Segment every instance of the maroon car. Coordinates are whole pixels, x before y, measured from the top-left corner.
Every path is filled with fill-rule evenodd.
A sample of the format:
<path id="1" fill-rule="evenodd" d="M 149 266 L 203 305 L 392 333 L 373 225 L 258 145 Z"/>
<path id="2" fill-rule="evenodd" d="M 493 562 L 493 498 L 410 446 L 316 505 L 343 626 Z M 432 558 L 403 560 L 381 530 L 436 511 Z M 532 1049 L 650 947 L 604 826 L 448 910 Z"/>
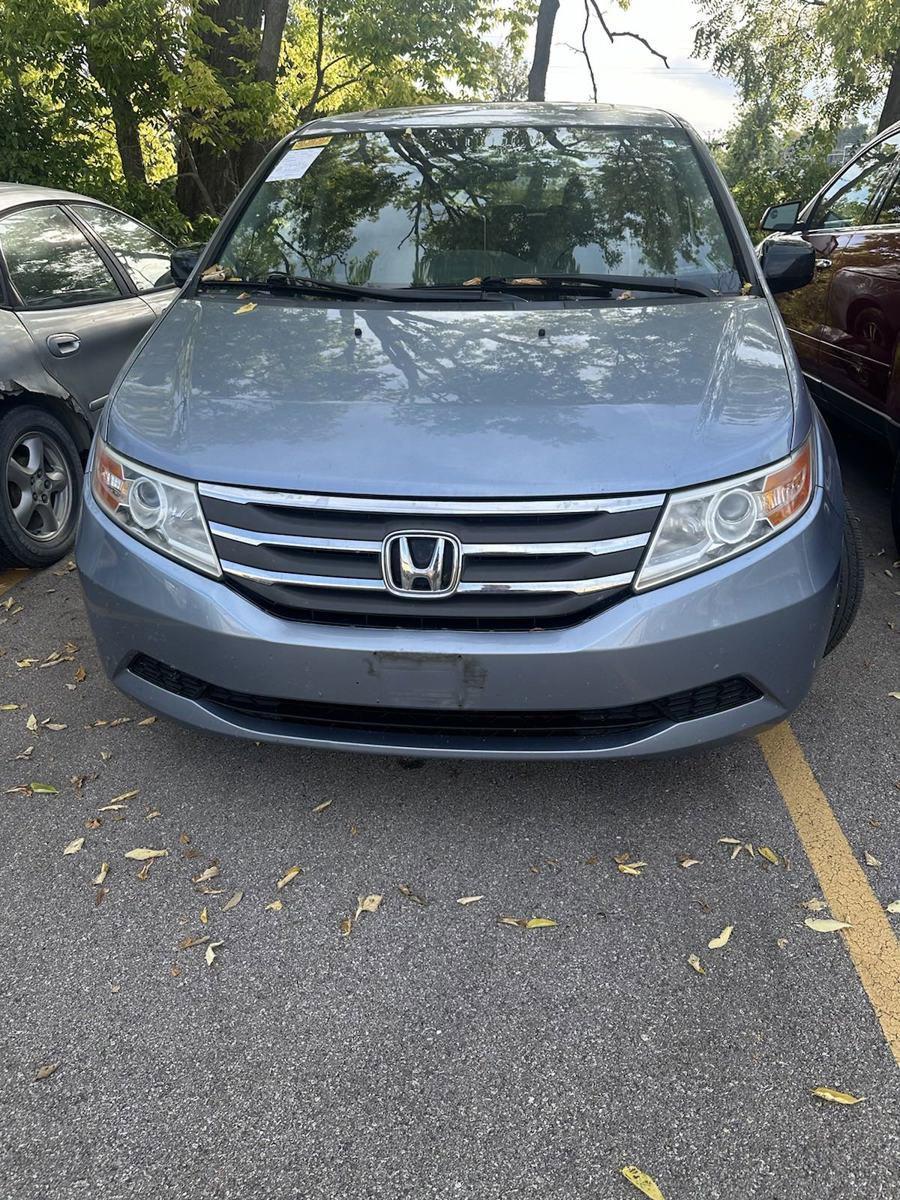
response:
<path id="1" fill-rule="evenodd" d="M 895 539 L 900 550 L 900 127 L 900 123 L 878 135 L 858 152 L 806 206 L 794 201 L 769 207 L 760 226 L 778 237 L 801 237 L 814 246 L 817 270 L 813 282 L 800 289 L 780 294 L 776 299 L 787 323 L 812 393 L 824 407 L 887 440 L 895 459 L 892 495 L 892 513 Z"/>

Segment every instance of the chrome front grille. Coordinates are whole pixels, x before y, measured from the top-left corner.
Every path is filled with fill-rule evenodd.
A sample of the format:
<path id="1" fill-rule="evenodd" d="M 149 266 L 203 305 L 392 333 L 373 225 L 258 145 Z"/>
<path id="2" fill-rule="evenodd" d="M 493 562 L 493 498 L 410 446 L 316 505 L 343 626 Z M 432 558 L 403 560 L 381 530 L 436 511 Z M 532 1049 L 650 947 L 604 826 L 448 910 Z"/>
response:
<path id="1" fill-rule="evenodd" d="M 628 591 L 663 502 L 663 495 L 586 499 L 461 501 L 327 496 L 201 484 L 201 500 L 227 580 L 263 606 L 297 619 L 354 625 L 487 629 L 547 627 L 573 624 Z M 447 535 L 461 550 L 459 581 L 452 595 L 434 597 L 419 591 L 401 595 L 386 585 L 382 558 L 385 538 L 401 532 L 427 542 L 430 535 Z"/>

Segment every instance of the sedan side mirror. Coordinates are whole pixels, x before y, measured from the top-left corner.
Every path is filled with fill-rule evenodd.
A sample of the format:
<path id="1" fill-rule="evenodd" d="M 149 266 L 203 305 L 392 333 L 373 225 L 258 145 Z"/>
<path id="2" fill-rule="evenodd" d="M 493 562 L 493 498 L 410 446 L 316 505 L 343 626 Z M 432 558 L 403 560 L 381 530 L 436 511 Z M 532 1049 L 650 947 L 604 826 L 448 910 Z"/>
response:
<path id="1" fill-rule="evenodd" d="M 769 206 L 765 211 L 760 221 L 760 228 L 767 232 L 793 232 L 799 225 L 799 216 L 802 205 L 800 201 L 793 201 Z"/>
<path id="2" fill-rule="evenodd" d="M 811 282 L 815 274 L 816 255 L 813 247 L 801 237 L 780 237 L 769 239 L 762 243 L 759 253 L 761 266 L 770 290 L 774 294 L 796 290 Z"/>
<path id="3" fill-rule="evenodd" d="M 202 249 L 198 246 L 177 247 L 170 256 L 170 271 L 173 279 L 179 287 L 184 284 L 198 262 Z"/>

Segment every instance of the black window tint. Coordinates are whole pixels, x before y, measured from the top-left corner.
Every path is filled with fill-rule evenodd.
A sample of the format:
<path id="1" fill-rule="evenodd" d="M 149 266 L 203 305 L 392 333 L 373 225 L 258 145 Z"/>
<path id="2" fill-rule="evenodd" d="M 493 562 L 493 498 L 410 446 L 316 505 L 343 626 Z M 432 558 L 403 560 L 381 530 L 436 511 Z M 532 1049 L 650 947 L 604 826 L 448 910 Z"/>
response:
<path id="1" fill-rule="evenodd" d="M 0 220 L 0 246 L 4 252 L 12 281 L 26 305 L 32 308 L 47 308 L 119 298 L 120 292 L 111 274 L 95 250 L 70 218 L 56 206 L 23 209 Z"/>
<path id="2" fill-rule="evenodd" d="M 898 172 L 881 208 L 878 218 L 878 223 L 895 225 L 900 224 L 900 134 L 896 134 L 887 141 L 894 146 L 897 159 Z"/>
<path id="3" fill-rule="evenodd" d="M 900 138 L 894 137 L 880 142 L 844 171 L 818 202 L 811 224 L 812 228 L 843 228 L 867 223 L 871 219 L 871 211 L 896 167 L 900 150 Z"/>
<path id="4" fill-rule="evenodd" d="M 80 218 L 88 224 L 118 258 L 140 293 L 174 285 L 169 269 L 171 249 L 169 243 L 154 231 L 121 213 L 101 206 L 79 205 L 76 210 Z"/>

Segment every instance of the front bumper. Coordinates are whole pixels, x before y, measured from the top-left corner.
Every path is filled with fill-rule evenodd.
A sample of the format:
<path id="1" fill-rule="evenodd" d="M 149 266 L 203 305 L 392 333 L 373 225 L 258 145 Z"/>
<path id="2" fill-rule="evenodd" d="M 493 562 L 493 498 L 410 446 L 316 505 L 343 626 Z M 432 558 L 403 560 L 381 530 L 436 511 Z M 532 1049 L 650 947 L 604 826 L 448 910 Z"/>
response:
<path id="1" fill-rule="evenodd" d="M 149 708 L 199 729 L 257 740 L 391 754 L 507 758 L 608 758 L 665 754 L 715 744 L 781 721 L 804 699 L 823 651 L 833 616 L 841 549 L 843 511 L 820 487 L 807 513 L 785 533 L 751 552 L 692 577 L 626 599 L 572 628 L 530 632 L 420 631 L 316 625 L 285 619 L 264 611 L 225 584 L 193 572 L 143 546 L 109 521 L 86 490 L 76 558 L 92 626 L 107 675 L 121 690 Z M 446 732 L 335 727 L 236 711 L 207 698 L 196 700 L 149 681 L 129 669 L 140 654 L 215 686 L 263 697 L 374 709 L 539 713 L 619 708 L 739 676 L 752 682 L 761 698 L 697 719 L 657 723 L 645 728 L 570 735 L 512 732 Z"/>

